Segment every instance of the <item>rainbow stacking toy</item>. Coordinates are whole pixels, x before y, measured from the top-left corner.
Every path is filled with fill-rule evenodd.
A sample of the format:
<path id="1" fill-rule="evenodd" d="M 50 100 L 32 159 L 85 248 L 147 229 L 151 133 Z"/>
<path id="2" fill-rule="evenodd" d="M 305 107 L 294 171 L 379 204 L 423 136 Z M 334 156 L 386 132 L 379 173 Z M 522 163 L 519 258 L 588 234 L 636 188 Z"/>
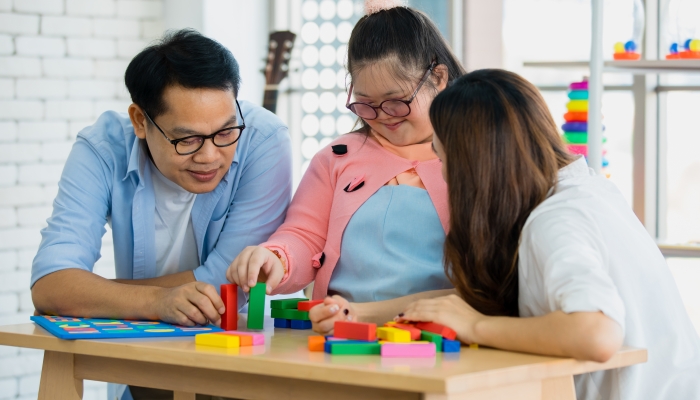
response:
<path id="1" fill-rule="evenodd" d="M 568 111 L 564 116 L 565 122 L 561 127 L 563 131 L 563 139 L 569 151 L 575 154 L 580 154 L 587 158 L 588 154 L 588 98 L 589 94 L 588 89 L 588 80 L 582 80 L 584 81 L 571 83 L 569 86 L 570 91 L 568 92 L 569 101 L 566 106 Z M 605 155 L 607 151 L 603 150 L 603 168 L 608 167 L 608 161 Z M 606 139 L 602 138 L 605 144 Z"/>

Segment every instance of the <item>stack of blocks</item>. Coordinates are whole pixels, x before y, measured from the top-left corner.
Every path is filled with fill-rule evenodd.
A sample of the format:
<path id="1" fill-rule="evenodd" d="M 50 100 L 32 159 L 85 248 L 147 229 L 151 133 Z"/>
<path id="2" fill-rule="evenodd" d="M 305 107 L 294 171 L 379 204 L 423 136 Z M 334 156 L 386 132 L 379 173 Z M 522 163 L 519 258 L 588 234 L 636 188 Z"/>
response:
<path id="1" fill-rule="evenodd" d="M 316 305 L 322 303 L 322 300 L 317 300 L 311 301 L 305 298 L 298 298 L 294 299 L 284 299 L 271 301 L 271 313 L 274 320 L 274 328 L 311 329 L 312 325 L 309 319 L 309 310 Z"/>
<path id="2" fill-rule="evenodd" d="M 564 132 L 563 139 L 569 151 L 574 154 L 582 155 L 587 158 L 588 154 L 588 106 L 589 100 L 588 83 L 587 79 L 582 81 L 572 83 L 568 86 L 570 90 L 568 94 L 569 100 L 566 106 L 568 111 L 564 116 L 565 122 L 561 127 Z M 602 168 L 606 168 L 609 163 L 605 155 L 607 151 L 603 150 Z M 603 144 L 607 140 L 603 138 Z"/>
<path id="3" fill-rule="evenodd" d="M 321 336 L 309 336 L 308 341 L 308 347 L 310 351 L 322 351 L 335 355 L 380 355 L 384 357 L 400 357 L 404 358 L 425 357 L 434 357 L 437 350 L 447 353 L 460 352 L 460 342 L 456 340 L 456 332 L 449 328 L 439 324 L 429 322 L 411 323 L 401 323 L 389 322 L 378 328 L 376 324 L 344 321 L 336 321 L 334 327 L 334 335 L 325 337 Z M 475 344 L 470 347 L 479 347 Z"/>
<path id="4" fill-rule="evenodd" d="M 196 345 L 231 348 L 250 346 L 264 345 L 265 341 L 263 334 L 236 331 L 238 319 L 237 286 L 233 284 L 223 284 L 220 291 L 225 310 L 221 317 L 221 327 L 226 332 L 220 332 L 195 335 L 195 341 Z M 248 329 L 263 329 L 266 286 L 264 283 L 258 283 L 255 287 L 251 288 L 249 303 L 248 323 L 247 325 Z"/>

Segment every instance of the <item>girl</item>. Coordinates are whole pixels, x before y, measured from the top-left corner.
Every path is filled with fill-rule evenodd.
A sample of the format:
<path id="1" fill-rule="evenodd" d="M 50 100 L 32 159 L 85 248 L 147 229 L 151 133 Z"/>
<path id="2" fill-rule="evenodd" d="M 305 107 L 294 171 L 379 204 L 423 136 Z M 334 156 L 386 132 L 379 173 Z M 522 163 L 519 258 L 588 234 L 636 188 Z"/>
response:
<path id="1" fill-rule="evenodd" d="M 445 246 L 446 270 L 460 295 L 413 302 L 398 320 L 433 321 L 453 328 L 461 341 L 505 349 L 605 362 L 623 346 L 648 348 L 648 364 L 582 375 L 575 379 L 578 399 L 700 399 L 700 345 L 660 251 L 613 184 L 589 170 L 584 159 L 567 154 L 548 109 L 535 87 L 514 73 L 498 70 L 479 70 L 463 76 L 434 100 L 429 113 L 436 133 L 433 144 L 443 164 L 443 173 L 449 189 L 451 223 Z"/>
<path id="2" fill-rule="evenodd" d="M 421 12 L 384 1 L 366 3 L 367 14 L 354 27 L 348 45 L 348 70 L 352 81 L 347 102 L 347 108 L 361 118 L 361 128 L 357 131 L 341 136 L 313 158 L 288 211 L 286 221 L 266 243 L 245 249 L 231 264 L 226 277 L 246 291 L 259 280 L 267 282 L 268 292 L 289 293 L 302 289 L 315 280 L 313 298 L 322 298 L 333 295 L 311 311 L 310 317 L 317 332 L 325 333 L 331 330 L 336 319 L 387 321 L 414 299 L 442 295 L 453 289 L 442 268 L 442 248 L 448 223 L 447 194 L 446 186 L 440 175 L 441 165 L 431 148 L 433 133 L 428 114 L 430 104 L 435 95 L 463 73 L 463 69 L 433 23 Z"/>

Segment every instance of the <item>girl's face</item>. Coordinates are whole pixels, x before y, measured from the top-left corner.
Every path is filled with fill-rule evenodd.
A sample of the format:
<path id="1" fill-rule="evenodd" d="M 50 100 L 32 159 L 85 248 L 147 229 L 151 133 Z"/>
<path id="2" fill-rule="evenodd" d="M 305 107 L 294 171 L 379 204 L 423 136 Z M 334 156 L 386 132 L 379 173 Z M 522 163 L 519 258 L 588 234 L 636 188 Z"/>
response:
<path id="1" fill-rule="evenodd" d="M 403 146 L 430 141 L 433 134 L 433 130 L 429 118 L 429 107 L 436 94 L 435 86 L 439 92 L 446 87 L 447 77 L 447 68 L 443 65 L 438 65 L 434 68 L 434 72 L 429 78 L 432 82 L 426 82 L 420 89 L 416 96 L 410 104 L 410 113 L 403 117 L 397 117 L 386 114 L 382 109 L 377 109 L 378 118 L 365 121 L 375 133 L 380 135 L 394 145 Z M 410 82 L 399 80 L 392 73 L 390 63 L 395 61 L 382 61 L 367 66 L 353 77 L 353 98 L 350 102 L 361 102 L 377 107 L 385 100 L 394 99 L 409 100 L 427 69 L 422 71 L 416 71 L 416 79 Z"/>

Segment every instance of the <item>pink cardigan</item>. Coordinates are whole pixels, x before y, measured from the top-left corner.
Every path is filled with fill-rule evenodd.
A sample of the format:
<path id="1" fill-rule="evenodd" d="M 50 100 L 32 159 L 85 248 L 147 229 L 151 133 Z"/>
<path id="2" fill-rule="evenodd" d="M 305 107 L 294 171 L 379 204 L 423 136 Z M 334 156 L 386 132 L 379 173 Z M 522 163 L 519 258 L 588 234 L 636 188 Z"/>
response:
<path id="1" fill-rule="evenodd" d="M 388 151 L 375 141 L 359 133 L 350 133 L 340 137 L 315 155 L 302 179 L 288 210 L 285 221 L 263 246 L 281 252 L 289 272 L 273 293 L 292 293 L 302 289 L 315 280 L 313 299 L 321 299 L 326 296 L 331 276 L 340 256 L 342 235 L 351 217 L 367 199 L 394 177 L 414 167 L 427 190 L 446 233 L 449 225 L 447 187 L 441 175 L 441 162 L 437 158 L 426 162 L 410 161 Z M 341 154 L 342 145 L 347 145 L 347 153 Z"/>

